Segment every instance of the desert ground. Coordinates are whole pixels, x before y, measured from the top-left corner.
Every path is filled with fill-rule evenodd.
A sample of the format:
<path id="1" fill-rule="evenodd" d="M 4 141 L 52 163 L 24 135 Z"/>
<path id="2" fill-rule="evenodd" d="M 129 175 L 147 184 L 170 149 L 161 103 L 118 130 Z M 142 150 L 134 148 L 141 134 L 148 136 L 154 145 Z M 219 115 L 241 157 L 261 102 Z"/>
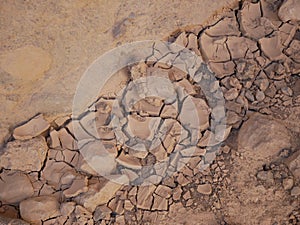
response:
<path id="1" fill-rule="evenodd" d="M 133 1 L 50 1 L 1 1 L 0 6 L 1 31 L 0 74 L 1 87 L 0 148 L 0 224 L 38 225 L 73 224 L 125 225 L 130 224 L 221 225 L 277 225 L 300 224 L 300 0 L 271 0 Z"/>

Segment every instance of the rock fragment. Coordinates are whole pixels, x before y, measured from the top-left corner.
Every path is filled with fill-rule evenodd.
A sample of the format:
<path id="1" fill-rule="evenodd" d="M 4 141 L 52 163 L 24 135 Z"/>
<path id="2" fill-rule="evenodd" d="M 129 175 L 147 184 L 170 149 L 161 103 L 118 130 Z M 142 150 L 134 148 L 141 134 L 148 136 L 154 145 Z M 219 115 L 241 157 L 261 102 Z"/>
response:
<path id="1" fill-rule="evenodd" d="M 289 190 L 293 188 L 294 182 L 292 178 L 287 178 L 283 180 L 283 186 L 284 190 Z"/>
<path id="2" fill-rule="evenodd" d="M 198 184 L 197 191 L 201 194 L 206 195 L 210 195 L 212 192 L 212 188 L 210 184 L 200 184 L 199 186 Z"/>
<path id="3" fill-rule="evenodd" d="M 20 213 L 22 218 L 27 221 L 31 223 L 35 223 L 40 224 L 42 221 L 59 216 L 60 215 L 59 204 L 55 197 L 49 196 L 41 196 L 32 198 L 24 200 L 20 204 Z"/>
<path id="4" fill-rule="evenodd" d="M 32 185 L 28 176 L 20 172 L 15 172 L 12 171 L 8 172 L 4 172 L 0 174 L 0 201 L 3 203 L 16 203 L 22 200 L 30 197 L 34 194 L 34 190 Z"/>
<path id="5" fill-rule="evenodd" d="M 39 135 L 46 131 L 50 126 L 50 124 L 44 119 L 42 114 L 39 114 L 23 125 L 20 126 L 16 128 L 15 129 L 13 133 L 14 138 L 19 140 L 23 140 L 30 139 Z"/>
<path id="6" fill-rule="evenodd" d="M 291 195 L 294 196 L 299 196 L 300 194 L 300 187 L 297 186 L 295 187 L 291 190 Z"/>
<path id="7" fill-rule="evenodd" d="M 45 137 L 37 137 L 32 139 L 23 141 L 19 140 L 14 140 L 16 141 L 9 142 L 4 150 L 4 152 L 0 157 L 0 167 L 7 168 L 5 169 L 19 170 L 27 172 L 38 171 L 41 169 L 47 153 L 48 147 L 44 138 Z"/>

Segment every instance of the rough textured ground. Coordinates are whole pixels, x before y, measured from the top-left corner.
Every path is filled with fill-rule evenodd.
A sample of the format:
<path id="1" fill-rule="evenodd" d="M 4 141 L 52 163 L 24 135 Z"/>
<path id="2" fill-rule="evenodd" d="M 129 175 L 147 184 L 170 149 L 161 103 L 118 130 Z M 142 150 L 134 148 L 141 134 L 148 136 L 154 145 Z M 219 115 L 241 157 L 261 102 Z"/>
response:
<path id="1" fill-rule="evenodd" d="M 168 36 L 167 40 L 192 50 L 203 58 L 205 73 L 194 71 L 184 73 L 174 68 L 182 51 L 167 55 L 159 55 L 160 50 L 153 46 L 154 52 L 146 61 L 129 67 L 116 75 L 121 86 L 107 84 L 107 92 L 99 93 L 99 99 L 82 115 L 71 120 L 71 114 L 46 117 L 40 114 L 31 117 L 22 110 L 22 122 L 8 132 L 0 155 L 1 177 L 0 183 L 1 219 L 5 225 L 12 218 L 19 218 L 32 224 L 271 224 L 300 224 L 300 76 L 300 58 L 299 1 L 294 0 L 280 1 L 261 0 L 257 1 L 243 1 L 237 6 L 223 12 L 206 26 L 197 25 L 179 29 Z M 119 120 L 128 142 L 122 142 L 110 126 L 114 117 L 109 116 L 113 110 L 112 102 L 119 89 L 138 78 L 156 76 L 168 78 L 176 87 L 176 92 L 164 99 L 156 98 L 147 98 L 132 105 L 126 120 Z M 53 59 L 47 52 L 31 45 L 6 54 L 1 61 L 2 73 L 19 83 L 24 94 L 31 90 L 30 85 L 35 85 L 32 79 L 37 79 L 48 71 Z M 136 142 L 152 136 L 152 130 L 144 129 L 143 124 L 158 124 L 166 124 L 168 135 L 162 139 L 162 144 L 153 149 L 134 149 Z M 111 160 L 108 166 L 88 164 L 80 153 L 92 151 L 98 142 L 97 134 L 109 149 L 108 154 L 98 156 L 106 161 Z M 123 35 L 126 42 L 126 26 L 144 37 L 140 27 L 130 20 L 136 15 L 129 15 L 126 19 L 118 21 L 110 31 L 115 41 Z M 189 100 L 194 102 L 202 119 L 198 127 L 192 127 L 184 120 L 192 115 L 188 109 Z M 129 185 L 120 185 L 98 175 L 97 169 L 114 175 Z M 226 114 L 219 113 L 221 99 L 210 99 L 208 92 L 219 96 L 218 89 L 224 94 Z M 37 91 L 30 101 L 40 107 L 39 101 L 46 101 L 40 96 L 42 92 Z M 88 131 L 92 116 L 96 115 L 96 135 Z M 215 133 L 214 126 L 224 126 L 226 132 L 221 138 Z M 190 130 L 182 141 L 178 136 L 178 129 Z M 135 95 L 134 86 L 124 90 L 132 99 Z M 192 139 L 198 143 L 196 150 L 190 152 L 189 145 Z M 23 62 L 21 72 L 14 64 L 15 57 Z M 161 166 L 150 170 L 139 170 L 163 161 Z M 6 116 L 14 108 L 27 106 L 20 104 L 4 110 Z M 38 64 L 33 71 L 27 68 L 35 59 Z M 136 186 L 142 177 L 150 185 Z M 73 97 L 66 83 L 64 89 L 70 95 L 66 101 Z M 68 76 L 73 75 L 65 67 L 59 66 Z M 212 82 L 209 75 L 212 71 L 218 80 Z M 140 139 L 131 140 L 128 136 L 131 132 Z M 170 65 L 163 64 L 165 57 L 172 61 Z M 193 130 L 201 131 L 194 140 Z M 63 16 L 63 8 L 53 6 L 52 10 L 61 10 Z M 14 224 L 28 224 L 19 220 L 14 220 Z M 83 146 L 79 140 L 89 140 Z M 33 54 L 27 62 L 28 51 Z M 189 16 L 195 19 L 192 9 Z M 57 100 L 59 105 L 68 103 Z M 40 108 L 40 112 L 50 113 Z M 157 39 L 158 32 L 152 35 Z M 12 82 L 4 79 L 5 84 Z M 193 25 L 193 20 L 187 20 Z"/>

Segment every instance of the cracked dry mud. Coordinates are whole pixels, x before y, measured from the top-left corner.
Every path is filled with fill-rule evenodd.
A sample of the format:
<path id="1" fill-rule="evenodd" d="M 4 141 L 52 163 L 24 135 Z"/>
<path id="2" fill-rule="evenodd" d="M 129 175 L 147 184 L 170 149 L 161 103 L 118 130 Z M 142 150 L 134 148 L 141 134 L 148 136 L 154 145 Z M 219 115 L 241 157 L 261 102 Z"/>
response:
<path id="1" fill-rule="evenodd" d="M 0 224 L 169 224 L 300 224 L 300 57 L 299 0 L 277 0 L 241 1 L 239 6 L 219 14 L 215 21 L 206 26 L 195 26 L 178 30 L 168 37 L 168 41 L 189 49 L 202 58 L 203 62 L 199 65 L 181 58 L 184 48 L 166 55 L 160 55 L 160 49 L 154 45 L 152 54 L 145 61 L 132 65 L 120 71 L 111 78 L 99 94 L 99 98 L 81 115 L 75 118 L 70 114 L 47 121 L 41 113 L 16 127 L 2 149 L 0 157 L 1 176 L 0 185 Z M 152 96 L 144 96 L 150 90 L 139 80 L 160 76 L 162 82 L 155 83 L 156 91 Z M 188 122 L 196 116 L 200 121 L 195 125 Z M 186 73 L 178 69 L 182 64 L 190 71 Z M 169 85 L 175 88 L 168 91 L 163 88 Z M 103 143 L 106 151 L 101 148 L 99 143 Z M 123 88 L 123 98 L 118 98 Z M 227 111 L 222 113 L 222 103 Z M 211 75 L 215 75 L 217 80 L 212 80 Z M 171 81 L 164 85 L 163 80 Z M 83 156 L 93 155 L 90 159 Z M 221 127 L 221 136 L 217 131 Z"/>

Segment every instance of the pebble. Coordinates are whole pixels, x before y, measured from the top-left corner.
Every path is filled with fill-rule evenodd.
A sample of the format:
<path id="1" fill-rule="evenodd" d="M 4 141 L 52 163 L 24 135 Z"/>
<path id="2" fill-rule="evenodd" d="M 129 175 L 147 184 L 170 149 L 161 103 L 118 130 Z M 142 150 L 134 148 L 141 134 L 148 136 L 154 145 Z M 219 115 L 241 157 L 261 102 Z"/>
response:
<path id="1" fill-rule="evenodd" d="M 206 195 L 210 195 L 212 192 L 212 188 L 210 184 L 200 184 L 199 186 L 198 184 L 197 191 L 200 193 Z"/>
<path id="2" fill-rule="evenodd" d="M 300 187 L 296 186 L 298 187 L 294 187 L 291 191 L 291 195 L 294 196 L 299 196 L 300 194 Z"/>

